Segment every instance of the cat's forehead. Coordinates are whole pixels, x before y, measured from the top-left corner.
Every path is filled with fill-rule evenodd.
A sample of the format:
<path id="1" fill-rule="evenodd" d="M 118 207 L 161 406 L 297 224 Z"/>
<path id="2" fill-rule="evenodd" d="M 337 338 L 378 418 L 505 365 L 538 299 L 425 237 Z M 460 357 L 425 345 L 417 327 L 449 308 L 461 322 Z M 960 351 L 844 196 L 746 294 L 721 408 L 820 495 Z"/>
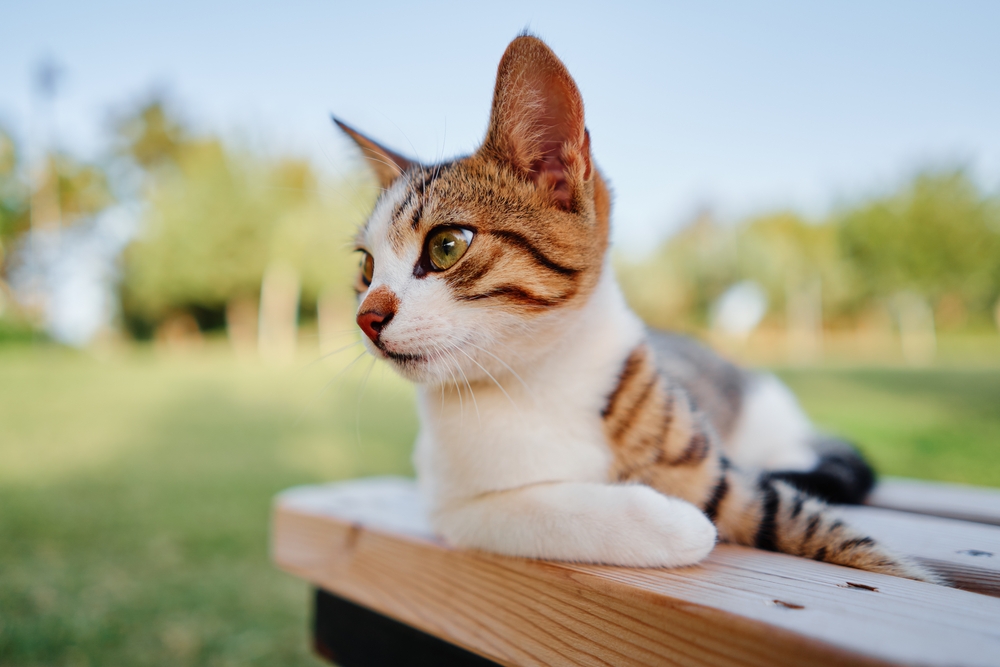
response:
<path id="1" fill-rule="evenodd" d="M 379 197 L 374 210 L 362 232 L 363 242 L 374 250 L 390 250 L 400 256 L 409 255 L 414 247 L 421 245 L 424 237 L 431 227 L 442 225 L 461 225 L 469 222 L 469 213 L 461 204 L 462 198 L 455 198 L 454 165 L 446 163 L 433 166 L 412 168 L 403 174 Z"/>

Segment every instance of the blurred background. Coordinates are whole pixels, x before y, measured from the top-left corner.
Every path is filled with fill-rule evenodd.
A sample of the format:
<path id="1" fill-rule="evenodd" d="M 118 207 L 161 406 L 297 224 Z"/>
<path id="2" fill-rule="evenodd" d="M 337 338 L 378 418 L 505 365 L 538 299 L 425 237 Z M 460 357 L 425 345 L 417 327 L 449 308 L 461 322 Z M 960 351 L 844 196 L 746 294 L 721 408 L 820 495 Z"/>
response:
<path id="1" fill-rule="evenodd" d="M 472 151 L 484 132 L 497 61 L 509 40 L 526 27 L 546 39 L 567 64 L 584 94 L 596 158 L 615 188 L 614 259 L 628 298 L 649 323 L 696 334 L 745 364 L 774 369 L 798 392 L 807 410 L 825 428 L 856 440 L 885 474 L 1000 486 L 1000 165 L 999 6 L 989 2 L 843 2 L 824 7 L 788 2 L 611 5 L 581 2 L 429 3 L 75 2 L 5 3 L 0 43 L 0 663 L 7 665 L 308 665 L 307 590 L 267 562 L 267 521 L 272 494 L 293 485 L 384 473 L 412 474 L 408 456 L 416 427 L 411 389 L 361 353 L 353 327 L 351 233 L 372 206 L 377 191 L 359 158 L 328 122 L 331 112 L 405 153 L 428 162 Z"/>

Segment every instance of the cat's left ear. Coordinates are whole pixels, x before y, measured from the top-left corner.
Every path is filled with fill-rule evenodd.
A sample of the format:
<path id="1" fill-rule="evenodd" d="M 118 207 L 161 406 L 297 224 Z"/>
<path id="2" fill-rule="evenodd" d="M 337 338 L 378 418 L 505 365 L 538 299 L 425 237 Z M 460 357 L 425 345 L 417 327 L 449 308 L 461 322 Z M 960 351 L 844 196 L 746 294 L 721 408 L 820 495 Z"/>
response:
<path id="1" fill-rule="evenodd" d="M 330 116 L 334 123 L 351 138 L 362 151 L 372 168 L 381 187 L 386 188 L 407 170 L 416 163 L 388 149 L 334 117 Z"/>
<path id="2" fill-rule="evenodd" d="M 481 151 L 509 163 L 548 193 L 554 205 L 567 210 L 572 208 L 575 187 L 590 178 L 592 173 L 589 138 L 585 125 L 583 100 L 575 83 L 564 65 L 546 44 L 534 36 L 523 35 L 516 38 L 508 47 L 499 65 L 488 132 Z"/>

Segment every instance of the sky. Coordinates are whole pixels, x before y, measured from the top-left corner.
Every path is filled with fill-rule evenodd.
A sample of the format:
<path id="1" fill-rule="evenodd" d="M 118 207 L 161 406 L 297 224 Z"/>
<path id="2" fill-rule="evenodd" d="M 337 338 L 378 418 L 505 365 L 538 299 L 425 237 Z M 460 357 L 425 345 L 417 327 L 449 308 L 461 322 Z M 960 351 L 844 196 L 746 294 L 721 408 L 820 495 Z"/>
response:
<path id="1" fill-rule="evenodd" d="M 615 191 L 614 238 L 620 247 L 644 250 L 707 206 L 724 220 L 787 207 L 818 217 L 842 202 L 890 188 L 925 166 L 966 166 L 990 189 L 1000 182 L 1000 2 L 912 1 L 615 3 L 519 1 L 497 3 L 288 1 L 271 3 L 174 0 L 170 3 L 34 0 L 4 0 L 0 45 L 0 124 L 37 146 L 41 126 L 51 128 L 60 147 L 94 158 L 105 144 L 109 114 L 129 108 L 155 90 L 166 91 L 195 127 L 224 134 L 271 151 L 305 155 L 333 174 L 346 174 L 361 161 L 329 122 L 330 112 L 403 153 L 428 161 L 474 151 L 485 131 L 497 63 L 508 41 L 526 28 L 546 40 L 567 65 L 583 93 L 595 159 Z M 37 103 L 31 74 L 45 58 L 59 64 L 64 75 L 48 121 Z"/>

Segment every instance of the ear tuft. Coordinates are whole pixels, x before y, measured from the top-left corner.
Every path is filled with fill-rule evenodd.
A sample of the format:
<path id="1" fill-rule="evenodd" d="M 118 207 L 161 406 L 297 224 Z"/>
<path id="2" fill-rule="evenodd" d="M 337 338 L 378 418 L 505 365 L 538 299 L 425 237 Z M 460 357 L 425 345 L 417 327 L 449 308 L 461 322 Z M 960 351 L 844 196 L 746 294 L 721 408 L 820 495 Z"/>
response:
<path id="1" fill-rule="evenodd" d="M 535 36 L 521 35 L 510 43 L 499 65 L 488 133 L 481 150 L 507 162 L 525 175 L 549 195 L 554 204 L 565 209 L 572 208 L 574 188 L 590 178 L 592 171 L 588 136 L 585 126 L 583 101 L 575 83 L 564 65 L 546 44 Z"/>
<path id="2" fill-rule="evenodd" d="M 416 163 L 384 147 L 341 121 L 336 117 L 330 116 L 334 123 L 352 139 L 362 152 L 372 168 L 381 187 L 386 188 L 407 170 Z"/>

